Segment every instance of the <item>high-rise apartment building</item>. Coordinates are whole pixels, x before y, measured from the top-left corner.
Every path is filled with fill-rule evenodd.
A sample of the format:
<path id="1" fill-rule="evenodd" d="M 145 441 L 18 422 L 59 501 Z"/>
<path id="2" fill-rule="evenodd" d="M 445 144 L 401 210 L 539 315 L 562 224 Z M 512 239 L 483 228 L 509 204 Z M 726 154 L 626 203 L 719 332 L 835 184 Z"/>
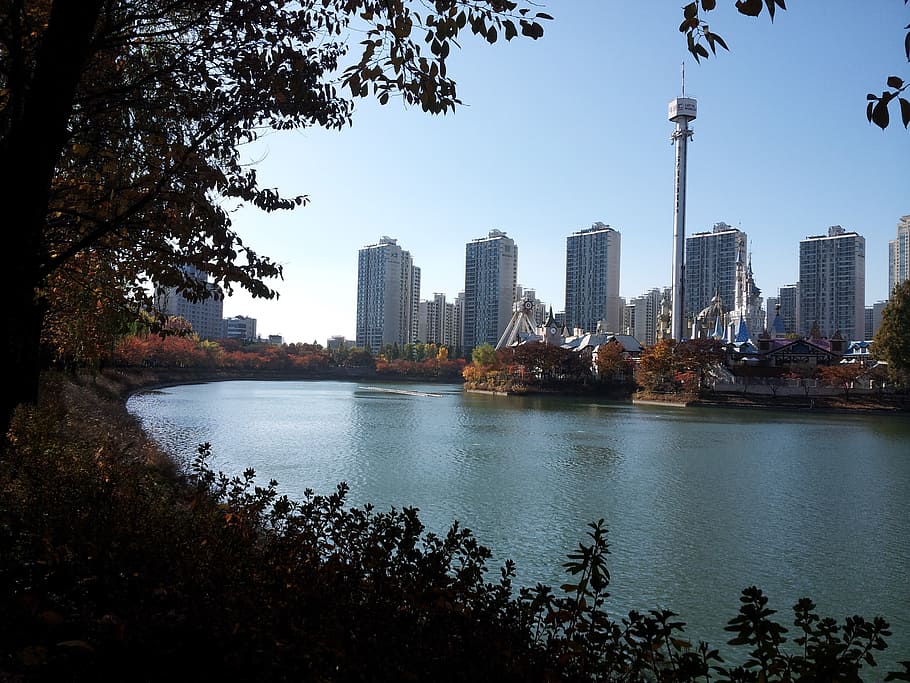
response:
<path id="1" fill-rule="evenodd" d="M 489 232 L 487 237 L 473 240 L 466 245 L 464 304 L 463 342 L 464 354 L 469 357 L 474 347 L 488 343 L 495 346 L 511 318 L 517 283 L 518 248 L 514 241 L 503 232 L 495 229 Z"/>
<path id="2" fill-rule="evenodd" d="M 453 352 L 453 357 L 462 355 L 464 345 L 464 322 L 465 296 L 464 292 L 459 292 L 455 299 L 454 306 Z"/>
<path id="3" fill-rule="evenodd" d="M 618 332 L 622 328 L 622 304 L 619 297 L 620 275 L 620 232 L 600 222 L 595 222 L 591 228 L 577 231 L 566 238 L 566 274 L 565 309 L 568 327 L 586 332 L 597 332 L 600 325 L 605 331 Z"/>
<path id="4" fill-rule="evenodd" d="M 627 334 L 634 336 L 643 346 L 652 346 L 657 342 L 658 322 L 661 310 L 661 304 L 664 294 L 660 289 L 654 288 L 640 296 L 632 298 L 627 308 L 631 309 L 628 319 Z"/>
<path id="5" fill-rule="evenodd" d="M 159 287 L 156 291 L 156 305 L 164 315 L 184 318 L 191 326 L 193 331 L 202 339 L 221 339 L 224 335 L 223 306 L 223 293 L 220 287 L 208 282 L 208 274 L 193 266 L 185 266 L 181 269 L 190 278 L 204 284 L 210 294 L 207 298 L 193 301 L 184 297 L 176 287 Z"/>
<path id="6" fill-rule="evenodd" d="M 445 294 L 434 293 L 433 299 L 420 302 L 418 312 L 418 325 L 417 340 L 426 343 L 432 343 L 440 346 L 455 347 L 455 304 L 446 302 Z"/>
<path id="7" fill-rule="evenodd" d="M 889 297 L 897 285 L 910 278 L 910 215 L 903 215 L 897 225 L 897 238 L 888 242 L 889 254 L 889 274 L 888 289 Z"/>
<path id="8" fill-rule="evenodd" d="M 356 334 L 356 346 L 369 348 L 374 353 L 378 353 L 384 345 L 397 343 L 401 346 L 417 340 L 418 308 L 420 289 L 420 269 L 413 265 L 411 254 L 400 247 L 395 239 L 383 236 L 377 244 L 366 246 L 358 252 L 358 280 Z"/>
<path id="9" fill-rule="evenodd" d="M 746 233 L 723 222 L 714 223 L 712 231 L 695 233 L 686 239 L 685 248 L 685 267 L 684 276 L 686 317 L 691 319 L 710 306 L 716 293 L 720 296 L 722 308 L 726 312 L 731 311 L 736 305 L 737 277 L 737 257 L 747 253 L 747 237 Z"/>
<path id="10" fill-rule="evenodd" d="M 785 332 L 789 334 L 798 334 L 800 329 L 799 320 L 799 288 L 797 284 L 793 284 L 780 287 L 778 293 L 778 302 L 780 306 L 780 314 L 783 324 Z M 767 314 L 772 315 L 770 308 Z"/>
<path id="11" fill-rule="evenodd" d="M 800 242 L 799 263 L 799 333 L 807 337 L 816 322 L 822 336 L 829 338 L 838 330 L 846 340 L 862 340 L 865 330 L 865 239 L 855 232 L 847 232 L 840 226 L 830 226 L 827 235 L 810 236 Z"/>
<path id="12" fill-rule="evenodd" d="M 769 332 L 773 331 L 774 320 L 779 311 L 778 307 L 779 305 L 779 297 L 769 297 L 768 296 L 765 301 L 766 306 L 765 311 L 764 329 Z"/>
<path id="13" fill-rule="evenodd" d="M 531 301 L 531 309 L 529 312 L 531 318 L 537 326 L 543 326 L 547 320 L 549 307 L 537 297 L 536 289 L 525 287 L 519 284 L 516 288 L 516 301 Z"/>

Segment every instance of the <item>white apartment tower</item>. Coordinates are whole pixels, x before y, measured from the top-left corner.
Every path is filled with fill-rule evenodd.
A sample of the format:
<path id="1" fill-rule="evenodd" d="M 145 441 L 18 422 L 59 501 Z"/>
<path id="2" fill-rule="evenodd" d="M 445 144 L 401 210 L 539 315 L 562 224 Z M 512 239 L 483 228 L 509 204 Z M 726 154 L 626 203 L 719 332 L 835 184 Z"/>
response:
<path id="1" fill-rule="evenodd" d="M 846 340 L 860 340 L 864 337 L 865 319 L 865 239 L 855 232 L 847 232 L 840 226 L 830 226 L 827 235 L 810 236 L 800 242 L 799 261 L 799 333 L 807 337 L 816 322 L 821 336 L 829 338 L 838 330 Z"/>
<path id="2" fill-rule="evenodd" d="M 622 326 L 622 303 L 619 296 L 620 252 L 621 237 L 618 231 L 600 222 L 595 222 L 591 228 L 577 231 L 566 238 L 566 273 L 565 308 L 567 325 L 572 329 L 577 329 L 587 333 L 597 332 L 600 326 L 604 331 L 619 332 Z"/>
<path id="3" fill-rule="evenodd" d="M 747 252 L 748 239 L 746 233 L 723 222 L 714 223 L 712 231 L 695 233 L 686 239 L 684 280 L 685 284 L 685 309 L 687 318 L 692 319 L 705 309 L 711 306 L 715 294 L 720 296 L 722 308 L 726 312 L 733 310 L 737 303 L 737 259 Z"/>
<path id="4" fill-rule="evenodd" d="M 189 279 L 204 283 L 209 293 L 208 298 L 192 301 L 179 292 L 177 287 L 159 287 L 156 291 L 156 305 L 164 315 L 184 318 L 191 326 L 193 331 L 202 339 L 221 339 L 224 335 L 223 306 L 223 290 L 218 286 L 209 282 L 207 273 L 193 266 L 183 266 L 181 269 Z"/>
<path id="5" fill-rule="evenodd" d="M 459 292 L 455 299 L 454 306 L 453 339 L 452 344 L 456 353 L 452 356 L 461 355 L 464 347 L 464 322 L 465 296 L 464 292 Z"/>
<path id="6" fill-rule="evenodd" d="M 628 307 L 632 309 L 627 330 L 634 337 L 645 346 L 653 346 L 658 340 L 659 317 L 661 312 L 661 304 L 665 293 L 656 287 L 638 297 L 632 298 Z"/>
<path id="7" fill-rule="evenodd" d="M 402 346 L 417 340 L 418 310 L 420 287 L 420 269 L 414 265 L 410 253 L 401 249 L 396 240 L 383 236 L 377 244 L 367 246 L 359 250 L 356 333 L 356 346 L 370 349 L 374 354 L 379 352 L 383 346 L 396 343 Z"/>
<path id="8" fill-rule="evenodd" d="M 455 339 L 455 304 L 446 302 L 445 294 L 434 292 L 433 299 L 419 302 L 417 339 L 421 342 L 450 347 L 456 346 Z"/>
<path id="9" fill-rule="evenodd" d="M 791 284 L 779 288 L 778 293 L 778 302 L 780 305 L 780 314 L 784 327 L 786 333 L 797 334 L 800 328 L 799 323 L 799 289 L 797 284 Z M 773 313 L 769 306 L 768 313 L 770 317 Z"/>
<path id="10" fill-rule="evenodd" d="M 889 254 L 889 274 L 888 289 L 889 297 L 897 285 L 910 278 L 910 215 L 903 215 L 897 225 L 897 238 L 888 242 Z"/>
<path id="11" fill-rule="evenodd" d="M 503 232 L 495 229 L 489 232 L 487 237 L 473 240 L 466 245 L 463 323 L 463 348 L 465 356 L 469 357 L 474 348 L 485 343 L 495 346 L 510 321 L 517 283 L 517 244 Z"/>

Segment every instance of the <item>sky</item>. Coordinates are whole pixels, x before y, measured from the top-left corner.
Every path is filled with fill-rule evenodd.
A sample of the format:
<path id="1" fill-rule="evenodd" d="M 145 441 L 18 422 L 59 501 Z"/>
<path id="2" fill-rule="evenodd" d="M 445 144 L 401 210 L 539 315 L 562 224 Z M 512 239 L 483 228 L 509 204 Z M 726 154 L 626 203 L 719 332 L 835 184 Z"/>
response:
<path id="1" fill-rule="evenodd" d="M 866 237 L 866 304 L 887 298 L 887 247 L 901 215 L 910 214 L 910 138 L 892 104 L 892 125 L 883 132 L 865 119 L 866 92 L 880 93 L 891 74 L 910 80 L 910 67 L 902 50 L 910 7 L 900 0 L 793 0 L 771 20 L 739 16 L 732 0 L 724 0 L 705 18 L 731 49 L 696 64 L 679 29 L 682 1 L 552 0 L 540 8 L 553 16 L 540 40 L 521 39 L 489 45 L 468 33 L 448 67 L 465 105 L 444 116 L 432 116 L 393 100 L 384 107 L 372 100 L 357 100 L 352 126 L 337 132 L 315 128 L 271 133 L 241 153 L 257 167 L 261 185 L 308 196 L 309 204 L 293 211 L 266 213 L 243 207 L 233 214 L 234 226 L 246 245 L 284 265 L 284 280 L 270 282 L 281 293 L 277 300 L 253 299 L 241 291 L 224 300 L 224 316 L 255 316 L 259 335 L 281 334 L 286 342 L 325 342 L 332 334 L 355 338 L 358 250 L 387 236 L 397 239 L 421 269 L 421 300 L 443 292 L 451 302 L 464 287 L 465 244 L 499 228 L 518 244 L 518 282 L 556 310 L 564 309 L 566 236 L 600 221 L 622 233 L 620 295 L 627 299 L 670 284 L 673 243 L 674 125 L 667 120 L 668 101 L 680 95 L 680 70 L 685 63 L 686 95 L 698 99 L 698 112 L 688 156 L 686 234 L 708 231 L 720 220 L 747 232 L 755 281 L 765 297 L 798 280 L 799 241 L 838 225 Z"/>

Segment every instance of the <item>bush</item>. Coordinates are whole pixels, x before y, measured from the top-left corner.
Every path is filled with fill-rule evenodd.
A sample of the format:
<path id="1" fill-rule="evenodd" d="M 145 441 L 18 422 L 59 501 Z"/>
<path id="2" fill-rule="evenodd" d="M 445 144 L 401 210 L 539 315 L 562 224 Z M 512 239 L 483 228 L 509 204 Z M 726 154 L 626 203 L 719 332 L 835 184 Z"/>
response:
<path id="1" fill-rule="evenodd" d="M 607 617 L 607 530 L 603 520 L 589 525 L 588 537 L 564 564 L 570 578 L 558 591 L 542 584 L 513 593 L 514 566 L 508 561 L 492 581 L 487 578 L 490 552 L 456 522 L 443 537 L 425 532 L 415 509 L 347 508 L 344 483 L 329 497 L 308 493 L 297 503 L 277 494 L 275 481 L 259 486 L 251 469 L 233 478 L 209 469 L 210 447 L 203 445 L 183 476 L 161 459 L 117 400 L 103 400 L 95 389 L 58 382 L 47 393 L 41 409 L 21 411 L 0 459 L 0 680 L 161 680 L 165 679 L 290 680 L 574 681 L 617 680 L 858 680 L 863 666 L 872 666 L 890 631 L 884 619 L 848 618 L 843 625 L 817 616 L 810 600 L 795 605 L 795 651 L 785 650 L 785 628 L 772 620 L 766 597 L 755 587 L 744 590 L 739 615 L 729 622 L 733 647 L 745 650 L 740 666 L 726 667 L 717 649 L 685 639 L 684 624 L 670 611 L 633 612 L 617 621 Z M 910 680 L 908 667 L 895 678 Z"/>

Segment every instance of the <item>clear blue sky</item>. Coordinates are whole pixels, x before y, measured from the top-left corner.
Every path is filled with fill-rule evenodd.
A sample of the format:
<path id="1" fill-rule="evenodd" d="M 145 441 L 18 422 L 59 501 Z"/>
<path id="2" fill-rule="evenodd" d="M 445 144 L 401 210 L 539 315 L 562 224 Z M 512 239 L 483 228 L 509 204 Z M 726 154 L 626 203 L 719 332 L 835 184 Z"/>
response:
<path id="1" fill-rule="evenodd" d="M 903 52 L 904 26 L 910 23 L 910 8 L 900 0 L 792 0 L 772 25 L 766 14 L 754 20 L 737 14 L 731 0 L 722 0 L 707 19 L 732 49 L 697 65 L 688 54 L 679 26 L 682 2 L 570 0 L 543 7 L 555 17 L 542 39 L 488 45 L 467 34 L 450 68 L 466 106 L 437 118 L 394 102 L 384 107 L 370 100 L 358 101 L 353 126 L 340 132 L 315 129 L 272 134 L 244 154 L 257 160 L 261 182 L 289 194 L 308 194 L 312 203 L 295 211 L 266 214 L 247 208 L 235 213 L 235 226 L 246 244 L 284 264 L 285 279 L 274 284 L 282 294 L 277 301 L 253 300 L 243 292 L 225 300 L 225 314 L 257 317 L 259 334 L 282 334 L 287 342 L 324 342 L 333 333 L 355 338 L 357 250 L 385 235 L 398 239 L 422 271 L 422 300 L 442 291 L 451 301 L 463 289 L 465 243 L 495 228 L 505 231 L 519 246 L 519 282 L 559 311 L 564 305 L 565 237 L 600 220 L 622 232 L 620 295 L 628 298 L 671 283 L 674 156 L 666 106 L 680 91 L 680 64 L 686 62 L 686 94 L 699 100 L 694 139 L 689 148 L 687 233 L 707 230 L 722 220 L 748 233 L 756 282 L 766 297 L 798 279 L 798 241 L 838 224 L 866 238 L 866 302 L 887 297 L 887 242 L 895 237 L 898 217 L 910 213 L 910 134 L 896 121 L 884 132 L 865 120 L 865 93 L 881 91 L 889 74 L 910 80 L 910 69 Z"/>

